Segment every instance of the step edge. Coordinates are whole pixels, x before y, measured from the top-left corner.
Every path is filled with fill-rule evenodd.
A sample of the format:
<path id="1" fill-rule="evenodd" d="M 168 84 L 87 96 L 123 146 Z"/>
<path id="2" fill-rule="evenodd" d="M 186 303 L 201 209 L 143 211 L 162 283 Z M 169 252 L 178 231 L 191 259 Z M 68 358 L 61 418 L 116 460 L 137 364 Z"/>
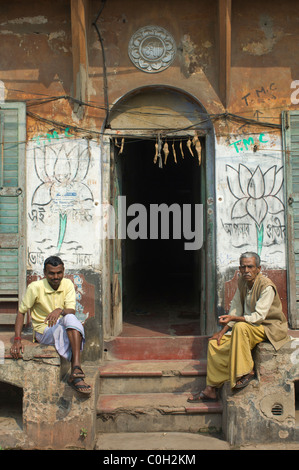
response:
<path id="1" fill-rule="evenodd" d="M 172 340 L 177 339 L 185 339 L 187 338 L 191 340 L 192 339 L 197 339 L 206 340 L 211 337 L 208 335 L 178 335 L 160 334 L 162 335 L 153 336 L 155 335 L 149 336 L 120 336 L 122 335 L 117 336 L 107 339 L 104 340 L 104 345 L 109 344 L 114 341 L 119 340 L 141 340 L 164 339 Z"/>
<path id="2" fill-rule="evenodd" d="M 202 376 L 206 375 L 207 364 L 207 360 L 180 360 L 166 361 L 162 360 L 152 361 L 140 361 L 120 360 L 118 361 L 110 361 L 99 367 L 99 371 L 100 377 L 138 377 L 142 376 L 147 377 L 152 377 L 182 376 Z M 118 367 L 129 367 L 125 370 L 119 370 Z M 140 369 L 140 366 L 145 366 L 145 369 Z M 146 370 L 147 366 L 151 368 L 150 370 Z M 138 367 L 138 370 L 134 369 L 134 367 Z M 185 369 L 181 370 L 183 366 Z"/>
<path id="3" fill-rule="evenodd" d="M 206 374 L 206 367 L 201 370 L 197 371 L 188 371 L 172 370 L 173 374 L 168 371 L 126 371 L 120 372 L 122 371 L 117 371 L 113 372 L 113 371 L 100 372 L 100 377 L 105 378 L 115 378 L 120 377 L 118 378 L 131 377 L 169 377 L 178 376 L 185 377 L 192 376 L 190 377 L 205 376 Z"/>
<path id="4" fill-rule="evenodd" d="M 158 404 L 156 407 L 155 404 L 142 405 L 138 405 L 112 406 L 101 406 L 101 400 L 105 398 L 105 397 L 131 399 L 133 403 L 137 396 L 144 396 L 142 397 L 157 395 L 162 395 L 158 393 L 122 394 L 102 394 L 98 399 L 96 409 L 97 416 L 118 413 L 123 410 L 129 412 L 133 410 L 136 412 L 143 412 L 154 410 L 161 411 L 165 414 L 180 414 L 203 413 L 222 413 L 223 409 L 222 403 L 220 400 L 216 402 L 201 402 L 191 405 L 187 403 L 187 398 L 191 393 L 166 393 L 168 392 L 161 394 L 166 396 L 169 395 L 169 398 L 174 395 L 186 396 L 186 405 L 181 405 L 170 407 L 168 405 Z"/>

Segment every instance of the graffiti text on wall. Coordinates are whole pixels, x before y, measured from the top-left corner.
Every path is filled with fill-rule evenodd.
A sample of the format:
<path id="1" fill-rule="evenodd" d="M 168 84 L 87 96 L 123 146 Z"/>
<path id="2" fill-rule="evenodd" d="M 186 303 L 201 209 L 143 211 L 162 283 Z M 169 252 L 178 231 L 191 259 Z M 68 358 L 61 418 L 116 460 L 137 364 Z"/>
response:
<path id="1" fill-rule="evenodd" d="M 254 145 L 256 145 L 254 140 L 252 136 L 247 139 L 238 140 L 229 145 L 231 146 L 233 145 L 237 153 L 241 152 L 245 150 L 247 151 L 248 150 L 250 145 L 256 146 Z M 265 143 L 269 141 L 267 140 L 266 139 L 264 133 L 259 134 L 259 135 L 258 141 L 261 143 Z M 255 149 L 256 148 L 252 149 L 255 150 Z"/>
<path id="2" fill-rule="evenodd" d="M 273 82 L 268 86 L 262 86 L 259 88 L 252 90 L 242 97 L 242 99 L 244 102 L 246 106 L 253 105 L 257 103 L 259 104 L 262 101 L 273 99 L 277 99 L 273 92 L 277 89 L 274 82 Z"/>
<path id="3" fill-rule="evenodd" d="M 73 137 L 73 135 L 69 133 L 69 128 L 66 128 L 63 136 L 61 137 L 55 130 L 51 132 L 47 132 L 46 134 L 43 134 L 33 137 L 33 140 L 36 141 L 39 146 L 44 146 L 51 142 L 54 139 L 58 140 L 65 137 Z"/>

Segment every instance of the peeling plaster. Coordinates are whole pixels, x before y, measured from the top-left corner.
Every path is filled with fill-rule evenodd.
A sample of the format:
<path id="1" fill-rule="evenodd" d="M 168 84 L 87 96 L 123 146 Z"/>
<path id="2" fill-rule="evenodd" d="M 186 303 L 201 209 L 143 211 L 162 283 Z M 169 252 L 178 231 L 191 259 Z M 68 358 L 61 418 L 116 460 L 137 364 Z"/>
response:
<path id="1" fill-rule="evenodd" d="M 282 38 L 284 34 L 283 30 L 274 27 L 273 21 L 269 16 L 265 15 L 261 15 L 259 22 L 260 28 L 265 37 L 259 41 L 253 41 L 246 44 L 242 46 L 242 50 L 252 55 L 259 56 L 264 55 L 270 53 L 277 42 Z"/>
<path id="2" fill-rule="evenodd" d="M 208 50 L 212 47 L 211 41 L 205 41 L 202 45 L 202 49 L 196 44 L 191 40 L 190 35 L 186 34 L 182 38 L 180 46 L 178 49 L 181 53 L 182 61 L 182 66 L 183 72 L 185 76 L 189 76 L 195 73 L 202 72 L 208 65 L 209 58 L 209 54 Z"/>
<path id="3" fill-rule="evenodd" d="M 66 35 L 65 31 L 61 30 L 59 31 L 53 32 L 49 34 L 49 41 L 57 39 L 64 39 Z"/>
<path id="4" fill-rule="evenodd" d="M 45 16 L 39 15 L 41 16 L 29 17 L 22 17 L 11 20 L 9 20 L 6 22 L 1 23 L 1 25 L 4 25 L 8 23 L 13 24 L 22 24 L 26 23 L 35 24 L 44 24 L 48 22 L 48 20 Z"/>
<path id="5" fill-rule="evenodd" d="M 6 93 L 4 82 L 2 81 L 0 81 L 0 103 L 4 103 L 5 101 L 5 91 Z"/>

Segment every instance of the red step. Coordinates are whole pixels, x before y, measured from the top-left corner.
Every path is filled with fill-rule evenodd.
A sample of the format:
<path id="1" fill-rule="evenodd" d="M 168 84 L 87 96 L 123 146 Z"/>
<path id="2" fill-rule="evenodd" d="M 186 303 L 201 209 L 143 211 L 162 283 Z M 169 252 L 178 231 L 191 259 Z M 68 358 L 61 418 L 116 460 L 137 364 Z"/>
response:
<path id="1" fill-rule="evenodd" d="M 112 340 L 105 342 L 105 350 L 108 359 L 131 360 L 177 360 L 202 359 L 206 357 L 207 346 L 208 342 L 208 336 L 169 336 L 143 337 L 126 337 L 118 336 Z"/>
<path id="2" fill-rule="evenodd" d="M 222 413 L 222 406 L 221 402 L 209 402 L 189 403 L 187 400 L 191 393 L 182 392 L 184 393 L 158 393 L 136 394 L 126 394 L 104 395 L 99 397 L 97 408 L 101 414 L 108 414 L 110 415 L 124 409 L 128 411 L 133 410 L 137 413 L 140 412 L 144 412 L 153 409 L 158 410 L 164 414 L 207 413 Z"/>
<path id="3" fill-rule="evenodd" d="M 195 360 L 173 360 L 165 361 L 161 360 L 141 361 L 131 361 L 124 360 L 120 361 L 113 361 L 107 362 L 102 366 L 100 368 L 100 377 L 159 377 L 172 375 L 191 376 L 206 375 L 206 360 L 197 361 Z"/>

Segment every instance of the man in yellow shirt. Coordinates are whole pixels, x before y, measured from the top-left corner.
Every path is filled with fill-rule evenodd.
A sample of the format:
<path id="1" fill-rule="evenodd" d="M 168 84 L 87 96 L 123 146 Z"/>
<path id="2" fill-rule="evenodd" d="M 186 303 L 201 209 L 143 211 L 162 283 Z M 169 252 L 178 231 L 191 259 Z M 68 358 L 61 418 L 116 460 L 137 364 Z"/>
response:
<path id="1" fill-rule="evenodd" d="M 76 298 L 74 286 L 71 280 L 64 278 L 64 265 L 61 259 L 55 256 L 51 256 L 44 261 L 44 272 L 45 278 L 31 283 L 27 288 L 24 298 L 22 300 L 16 320 L 15 327 L 15 335 L 14 342 L 11 348 L 11 354 L 16 359 L 20 358 L 20 353 L 24 351 L 21 339 L 21 333 L 24 322 L 24 314 L 30 309 L 35 339 L 42 344 L 53 344 L 60 355 L 71 362 L 71 373 L 68 383 L 79 392 L 89 395 L 91 392 L 91 387 L 85 383 L 84 379 L 85 375 L 81 367 L 81 361 L 80 352 L 82 351 L 85 340 L 84 329 L 82 324 L 75 315 L 76 302 Z"/>

